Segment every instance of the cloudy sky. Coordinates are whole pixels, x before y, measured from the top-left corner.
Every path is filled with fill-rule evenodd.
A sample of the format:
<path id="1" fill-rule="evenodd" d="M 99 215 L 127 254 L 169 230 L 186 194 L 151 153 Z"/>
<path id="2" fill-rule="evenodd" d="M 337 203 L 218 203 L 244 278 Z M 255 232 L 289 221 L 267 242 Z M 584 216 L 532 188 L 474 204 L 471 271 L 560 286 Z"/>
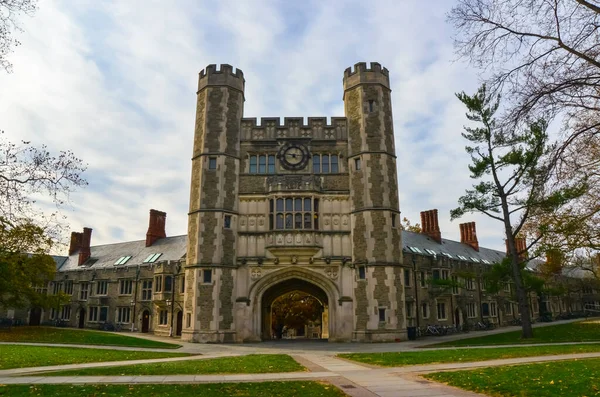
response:
<path id="1" fill-rule="evenodd" d="M 243 70 L 246 80 L 245 117 L 302 116 L 343 116 L 342 75 L 345 68 L 359 61 L 378 61 L 389 69 L 392 85 L 401 214 L 418 223 L 420 211 L 438 208 L 443 238 L 460 239 L 458 223 L 476 220 L 480 245 L 504 250 L 501 224 L 473 214 L 451 223 L 448 214 L 470 182 L 461 130 L 465 121 L 463 108 L 453 94 L 458 91 L 474 92 L 478 85 L 477 73 L 454 57 L 452 45 L 452 27 L 445 22 L 445 15 L 453 3 L 447 0 L 312 1 L 263 0 L 207 1 L 149 1 L 41 0 L 36 16 L 20 18 L 25 32 L 17 35 L 22 44 L 10 57 L 14 65 L 14 74 L 0 73 L 0 126 L 11 140 L 28 139 L 37 145 L 45 143 L 54 151 L 71 149 L 88 163 L 88 187 L 71 196 L 72 205 L 64 211 L 74 231 L 86 226 L 93 228 L 92 245 L 145 238 L 149 208 L 167 211 L 167 235 L 186 234 L 186 228 L 197 73 L 209 63 L 228 63 Z"/>

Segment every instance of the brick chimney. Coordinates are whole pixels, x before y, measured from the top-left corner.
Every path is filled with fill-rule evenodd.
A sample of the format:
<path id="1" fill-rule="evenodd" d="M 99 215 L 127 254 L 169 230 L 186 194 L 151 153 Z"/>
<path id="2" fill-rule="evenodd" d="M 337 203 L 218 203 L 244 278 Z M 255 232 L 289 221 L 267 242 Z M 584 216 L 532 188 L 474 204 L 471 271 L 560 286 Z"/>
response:
<path id="1" fill-rule="evenodd" d="M 149 225 L 148 230 L 146 236 L 146 248 L 154 244 L 154 242 L 161 238 L 166 238 L 165 224 L 166 226 L 166 214 L 167 213 L 152 209 L 150 210 Z"/>
<path id="2" fill-rule="evenodd" d="M 459 225 L 460 229 L 461 243 L 470 245 L 474 250 L 479 251 L 479 246 L 477 237 L 476 232 L 476 226 L 475 222 L 469 222 L 467 223 L 463 223 Z"/>
<path id="3" fill-rule="evenodd" d="M 80 266 L 87 261 L 91 255 L 91 249 L 90 251 L 92 228 L 84 228 L 81 234 L 81 238 L 79 252 L 79 256 L 78 265 Z"/>
<path id="4" fill-rule="evenodd" d="M 526 260 L 528 256 L 527 249 L 527 243 L 525 238 L 521 237 L 515 237 L 515 246 L 519 260 L 520 261 L 522 262 Z M 506 245 L 506 249 L 507 255 L 509 255 L 508 244 L 508 240 L 505 240 Z"/>
<path id="5" fill-rule="evenodd" d="M 81 246 L 81 242 L 83 237 L 83 233 L 79 232 L 72 232 L 71 235 L 70 243 L 69 248 L 69 256 L 73 255 L 79 250 Z"/>
<path id="6" fill-rule="evenodd" d="M 421 219 L 421 223 L 422 233 L 428 236 L 434 240 L 441 244 L 441 234 L 438 221 L 438 212 L 437 208 L 432 210 L 424 211 L 420 213 Z"/>

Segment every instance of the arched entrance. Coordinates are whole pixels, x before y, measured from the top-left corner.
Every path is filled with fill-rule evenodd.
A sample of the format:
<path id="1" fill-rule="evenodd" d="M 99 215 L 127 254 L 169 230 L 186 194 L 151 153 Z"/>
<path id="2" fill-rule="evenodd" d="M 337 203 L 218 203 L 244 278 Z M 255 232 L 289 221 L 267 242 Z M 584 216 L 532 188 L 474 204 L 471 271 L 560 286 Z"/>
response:
<path id="1" fill-rule="evenodd" d="M 79 311 L 79 315 L 78 328 L 82 329 L 85 325 L 85 318 L 86 312 L 84 308 L 81 308 Z"/>
<path id="2" fill-rule="evenodd" d="M 142 314 L 142 323 L 141 332 L 143 333 L 147 333 L 149 332 L 149 328 L 150 314 L 148 310 L 144 310 Z"/>
<path id="3" fill-rule="evenodd" d="M 38 307 L 35 307 L 30 309 L 29 324 L 31 326 L 39 326 L 41 321 L 42 309 Z"/>
<path id="4" fill-rule="evenodd" d="M 182 332 L 183 317 L 183 313 L 182 311 L 178 311 L 176 317 L 176 322 L 175 335 L 177 336 L 181 336 Z"/>
<path id="5" fill-rule="evenodd" d="M 283 331 L 287 337 L 298 336 L 310 339 L 327 339 L 329 335 L 329 298 L 326 292 L 318 286 L 304 279 L 292 277 L 275 284 L 266 289 L 262 295 L 261 304 L 261 340 L 281 339 Z M 312 299 L 311 305 L 307 310 L 308 315 L 303 317 L 301 321 L 305 321 L 305 324 L 283 323 L 290 320 L 282 317 L 282 310 L 288 310 L 293 304 L 296 308 L 304 302 Z M 315 310 L 315 304 L 319 307 L 318 314 Z"/>

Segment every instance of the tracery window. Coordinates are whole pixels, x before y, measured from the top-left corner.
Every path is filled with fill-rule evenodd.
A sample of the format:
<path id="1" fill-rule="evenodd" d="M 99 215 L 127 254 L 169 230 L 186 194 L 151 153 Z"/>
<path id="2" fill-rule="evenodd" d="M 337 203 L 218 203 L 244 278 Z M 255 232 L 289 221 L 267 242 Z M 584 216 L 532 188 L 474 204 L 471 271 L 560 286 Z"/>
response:
<path id="1" fill-rule="evenodd" d="M 319 225 L 318 213 L 319 207 L 319 199 L 311 197 L 287 197 L 283 198 L 270 199 L 270 207 L 269 222 L 270 230 L 319 230 Z"/>

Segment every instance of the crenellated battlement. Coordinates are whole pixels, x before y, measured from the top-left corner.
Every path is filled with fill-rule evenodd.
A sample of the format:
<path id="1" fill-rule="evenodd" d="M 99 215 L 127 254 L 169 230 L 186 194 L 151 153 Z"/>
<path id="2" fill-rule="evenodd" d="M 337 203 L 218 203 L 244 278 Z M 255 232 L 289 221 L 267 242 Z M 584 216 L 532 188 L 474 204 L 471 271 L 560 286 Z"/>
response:
<path id="1" fill-rule="evenodd" d="M 208 75 L 215 74 L 224 74 L 231 75 L 238 78 L 244 78 L 243 71 L 240 69 L 236 69 L 235 73 L 233 73 L 233 67 L 228 64 L 221 64 L 218 69 L 216 64 L 210 64 L 204 69 L 200 72 L 200 79 Z"/>
<path id="2" fill-rule="evenodd" d="M 354 65 L 354 67 L 348 67 L 344 72 L 344 78 L 347 78 L 352 75 L 356 73 L 371 72 L 377 72 L 389 77 L 389 72 L 387 68 L 383 67 L 379 63 L 375 62 L 370 62 L 370 68 L 368 67 L 366 62 L 359 62 Z"/>
<path id="3" fill-rule="evenodd" d="M 333 140 L 346 140 L 346 117 L 332 117 L 329 124 L 326 117 L 309 117 L 306 124 L 303 117 L 285 117 L 282 124 L 280 117 L 262 117 L 259 124 L 257 118 L 243 118 L 241 122 L 242 132 L 242 140 L 269 140 L 289 138 L 303 138 Z"/>
<path id="4" fill-rule="evenodd" d="M 351 88 L 358 84 L 365 83 L 371 83 L 382 84 L 388 88 L 390 87 L 389 78 L 389 72 L 387 68 L 383 67 L 378 62 L 371 62 L 369 68 L 366 62 L 359 62 L 354 65 L 354 67 L 348 67 L 344 72 L 343 82 L 344 86 L 344 91 Z"/>
<path id="5" fill-rule="evenodd" d="M 234 69 L 230 64 L 222 64 L 218 67 L 214 64 L 210 64 L 199 73 L 199 80 L 198 91 L 210 85 L 219 86 L 229 86 L 242 91 L 244 90 L 245 79 L 241 69 Z"/>

